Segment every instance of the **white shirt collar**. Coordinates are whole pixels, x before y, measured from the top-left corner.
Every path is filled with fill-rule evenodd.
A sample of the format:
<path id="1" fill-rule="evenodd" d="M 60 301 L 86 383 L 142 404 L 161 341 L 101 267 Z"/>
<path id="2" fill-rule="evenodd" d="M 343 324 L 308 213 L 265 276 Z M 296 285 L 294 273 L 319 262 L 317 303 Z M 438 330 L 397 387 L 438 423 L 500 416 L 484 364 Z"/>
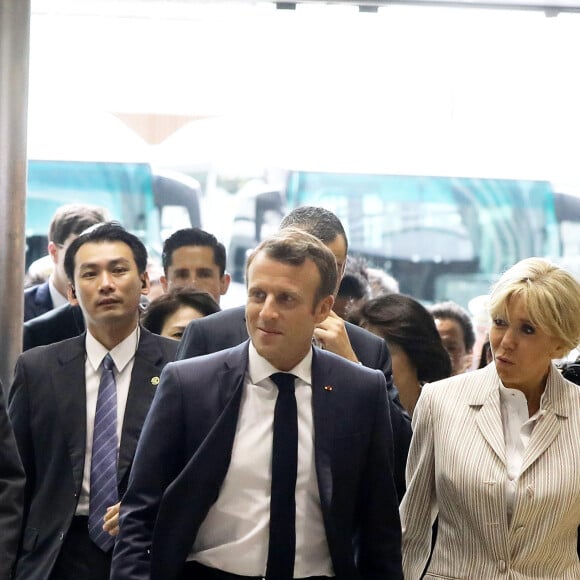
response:
<path id="1" fill-rule="evenodd" d="M 515 404 L 525 408 L 527 414 L 527 400 L 523 392 L 518 389 L 510 388 L 505 387 L 501 381 L 500 382 L 499 391 L 501 404 L 509 408 L 512 406 L 512 401 L 516 400 Z M 542 394 L 540 400 L 540 406 L 537 412 L 532 416 L 528 418 L 535 419 L 545 414 L 546 410 L 545 408 L 548 398 L 546 395 L 547 387 Z"/>
<path id="2" fill-rule="evenodd" d="M 248 374 L 252 384 L 260 384 L 263 380 L 268 378 L 273 374 L 281 371 L 273 366 L 273 365 L 258 353 L 250 340 L 249 349 L 249 355 Z M 313 354 L 311 348 L 303 359 L 292 369 L 288 372 L 293 374 L 306 384 L 311 385 L 312 381 L 311 377 L 312 359 Z"/>
<path id="3" fill-rule="evenodd" d="M 48 284 L 50 296 L 53 304 L 53 308 L 56 308 L 68 303 L 68 299 L 66 295 L 61 294 L 54 284 L 51 276 L 48 280 Z"/>
<path id="4" fill-rule="evenodd" d="M 134 357 L 139 344 L 140 332 L 140 328 L 137 324 L 134 331 L 110 351 L 111 356 L 119 373 L 122 372 L 125 367 Z M 92 335 L 87 328 L 85 347 L 88 359 L 95 371 L 99 368 L 103 359 L 109 351 L 95 338 Z"/>

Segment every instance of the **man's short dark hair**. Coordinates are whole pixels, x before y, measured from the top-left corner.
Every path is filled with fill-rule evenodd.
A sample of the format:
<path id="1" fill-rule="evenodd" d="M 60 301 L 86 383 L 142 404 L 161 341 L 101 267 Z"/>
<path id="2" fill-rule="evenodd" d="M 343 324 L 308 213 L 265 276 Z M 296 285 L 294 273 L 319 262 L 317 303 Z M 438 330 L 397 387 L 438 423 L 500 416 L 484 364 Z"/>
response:
<path id="1" fill-rule="evenodd" d="M 320 239 L 300 228 L 289 227 L 280 229 L 277 233 L 262 241 L 250 254 L 246 263 L 246 280 L 248 280 L 248 271 L 255 257 L 262 252 L 272 260 L 295 266 L 301 266 L 308 258 L 314 262 L 320 274 L 320 284 L 315 296 L 313 307 L 317 305 L 319 301 L 329 295 L 333 295 L 338 281 L 338 276 L 335 257 L 328 248 Z"/>
<path id="2" fill-rule="evenodd" d="M 185 228 L 175 232 L 165 240 L 163 247 L 162 258 L 162 265 L 166 277 L 169 269 L 172 263 L 172 257 L 174 252 L 181 247 L 194 246 L 210 247 L 213 251 L 214 257 L 214 262 L 218 267 L 220 272 L 220 276 L 224 276 L 226 267 L 226 251 L 224 245 L 218 241 L 214 235 L 198 228 Z"/>
<path id="3" fill-rule="evenodd" d="M 72 235 L 78 235 L 88 228 L 96 224 L 105 222 L 109 219 L 107 209 L 96 206 L 76 204 L 68 204 L 62 206 L 57 209 L 50 223 L 48 235 L 48 240 L 58 245 L 62 245 Z"/>
<path id="4" fill-rule="evenodd" d="M 475 334 L 472 322 L 468 312 L 458 304 L 452 301 L 447 301 L 433 304 L 429 309 L 434 319 L 440 319 L 456 321 L 462 330 L 464 343 L 466 352 L 471 352 L 475 343 Z"/>
<path id="5" fill-rule="evenodd" d="M 343 236 L 348 250 L 348 240 L 343 225 L 337 216 L 333 213 L 325 208 L 314 206 L 300 206 L 293 210 L 283 218 L 280 224 L 280 229 L 288 227 L 294 227 L 306 231 L 326 244 L 333 243 L 338 236 Z"/>
<path id="6" fill-rule="evenodd" d="M 139 274 L 144 274 L 147 266 L 147 251 L 144 245 L 139 238 L 125 229 L 117 222 L 107 222 L 95 226 L 84 232 L 72 242 L 66 252 L 64 264 L 64 268 L 67 276 L 70 282 L 74 283 L 74 276 L 75 258 L 78 251 L 81 246 L 87 243 L 118 242 L 122 242 L 129 246 L 132 251 L 133 255 Z"/>

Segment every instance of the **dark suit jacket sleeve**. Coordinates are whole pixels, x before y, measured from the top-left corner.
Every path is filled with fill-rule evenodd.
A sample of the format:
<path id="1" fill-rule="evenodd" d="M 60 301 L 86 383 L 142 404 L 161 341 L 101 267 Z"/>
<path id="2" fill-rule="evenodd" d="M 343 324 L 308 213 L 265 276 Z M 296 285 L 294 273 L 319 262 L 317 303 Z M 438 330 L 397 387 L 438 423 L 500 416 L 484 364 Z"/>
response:
<path id="1" fill-rule="evenodd" d="M 0 383 L 0 580 L 8 580 L 11 576 L 11 572 L 16 558 L 22 522 L 24 499 L 25 476 L 12 429 L 7 414 L 2 386 Z"/>
<path id="2" fill-rule="evenodd" d="M 362 488 L 361 501 L 362 505 L 360 539 L 357 557 L 357 566 L 363 580 L 381 580 L 387 578 L 391 580 L 402 579 L 401 532 L 397 497 L 393 475 L 393 467 L 391 462 L 393 442 L 389 405 L 385 388 L 380 387 L 377 394 L 371 441 L 362 480 Z"/>
<path id="3" fill-rule="evenodd" d="M 16 365 L 14 378 L 11 387 L 9 395 L 9 413 L 19 453 L 26 476 L 26 484 L 24 488 L 24 511 L 27 512 L 27 506 L 29 506 L 31 494 L 35 484 L 34 453 L 34 443 L 29 429 L 30 421 L 30 410 L 27 384 L 26 384 L 24 364 L 20 356 Z"/>
<path id="4" fill-rule="evenodd" d="M 398 391 L 392 380 L 392 371 L 391 358 L 385 341 L 373 335 L 371 340 L 367 331 L 357 327 L 349 332 L 351 343 L 355 352 L 364 366 L 381 370 L 387 382 L 387 390 L 389 399 L 390 415 L 394 439 L 394 474 L 398 497 L 400 502 L 406 490 L 405 474 L 407 458 L 412 434 L 411 420 L 409 415 L 400 402 Z"/>
<path id="5" fill-rule="evenodd" d="M 392 371 L 391 358 L 384 340 L 382 340 L 382 346 L 379 355 L 378 364 L 377 368 L 381 369 L 387 380 L 387 384 L 390 407 L 390 415 L 394 438 L 394 458 L 395 462 L 394 469 L 395 484 L 399 501 L 403 498 L 406 488 L 405 476 L 406 464 L 412 433 L 411 420 L 409 415 L 400 402 L 398 391 L 392 381 Z"/>
<path id="6" fill-rule="evenodd" d="M 181 390 L 171 370 L 171 365 L 167 365 L 161 376 L 161 380 L 141 435 L 137 448 L 127 490 L 121 503 L 120 520 L 120 532 L 115 547 L 111 575 L 111 580 L 147 580 L 150 576 L 150 551 L 154 527 L 159 505 L 165 489 L 176 476 L 181 467 L 181 449 L 185 435 L 182 426 L 182 401 Z"/>

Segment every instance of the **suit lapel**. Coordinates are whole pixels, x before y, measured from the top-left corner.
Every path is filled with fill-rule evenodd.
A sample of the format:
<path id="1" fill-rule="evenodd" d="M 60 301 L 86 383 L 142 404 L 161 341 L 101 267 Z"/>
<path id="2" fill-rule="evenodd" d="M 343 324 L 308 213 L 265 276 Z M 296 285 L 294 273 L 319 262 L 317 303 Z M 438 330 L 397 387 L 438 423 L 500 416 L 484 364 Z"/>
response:
<path id="1" fill-rule="evenodd" d="M 161 371 L 160 365 L 163 361 L 163 354 L 153 337 L 142 328 L 139 346 L 136 353 L 132 371 L 122 430 L 118 462 L 118 483 L 122 481 L 132 463 L 141 430 L 155 393 Z"/>
<path id="2" fill-rule="evenodd" d="M 325 367 L 316 348 L 313 350 L 312 371 L 312 398 L 313 414 L 315 459 L 321 505 L 324 514 L 330 513 L 330 509 L 333 490 L 332 486 L 333 480 L 331 467 L 334 435 L 334 427 L 336 419 L 334 401 L 332 390 L 324 387 L 334 387 L 338 377 L 334 377 L 333 367 Z"/>
<path id="3" fill-rule="evenodd" d="M 60 420 L 67 444 L 71 461 L 75 485 L 78 489 L 82 484 L 86 447 L 86 413 L 85 348 L 84 343 L 85 339 L 84 335 L 66 342 L 61 352 L 57 356 L 58 365 L 54 374 L 51 378 L 60 414 Z"/>
<path id="4" fill-rule="evenodd" d="M 506 462 L 505 441 L 501 413 L 499 391 L 499 379 L 495 372 L 495 368 L 488 367 L 488 372 L 483 374 L 483 380 L 480 388 L 476 391 L 474 399 L 470 403 L 471 406 L 480 406 L 480 409 L 476 416 L 476 423 L 482 435 L 504 465 Z"/>
<path id="5" fill-rule="evenodd" d="M 232 350 L 226 359 L 223 368 L 217 371 L 215 384 L 219 386 L 219 407 L 221 411 L 219 416 L 189 463 L 197 463 L 201 466 L 213 465 L 213 476 L 219 486 L 223 482 L 229 466 L 239 414 L 245 376 L 248 365 L 248 350 L 249 340 Z"/>
<path id="6" fill-rule="evenodd" d="M 560 433 L 562 422 L 562 418 L 568 418 L 568 410 L 573 403 L 567 400 L 567 394 L 569 387 L 553 365 L 547 380 L 544 405 L 544 414 L 537 422 L 532 432 L 524 457 L 521 470 L 521 474 L 527 469 L 550 447 Z"/>
<path id="7" fill-rule="evenodd" d="M 556 413 L 552 410 L 547 410 L 544 415 L 534 428 L 527 448 L 524 457 L 520 475 L 534 463 L 548 448 L 554 441 L 560 432 L 561 427 L 561 423 Z"/>
<path id="8" fill-rule="evenodd" d="M 201 467 L 196 469 L 195 465 L 204 466 L 211 466 L 210 479 L 219 485 L 223 482 L 230 464 L 231 456 L 239 414 L 245 374 L 235 370 L 223 370 L 216 374 L 216 384 L 225 386 L 220 394 L 220 405 L 223 409 L 215 423 L 190 461 L 192 468 L 186 467 L 192 473 L 198 473 Z"/>

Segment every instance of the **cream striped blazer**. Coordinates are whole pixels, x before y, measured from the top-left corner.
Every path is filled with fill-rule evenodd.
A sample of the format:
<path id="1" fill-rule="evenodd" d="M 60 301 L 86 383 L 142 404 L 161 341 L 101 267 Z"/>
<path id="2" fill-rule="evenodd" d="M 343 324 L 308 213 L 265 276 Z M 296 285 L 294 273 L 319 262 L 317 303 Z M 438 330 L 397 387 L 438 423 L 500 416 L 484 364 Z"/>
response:
<path id="1" fill-rule="evenodd" d="M 532 433 L 524 458 L 518 483 L 511 524 L 507 522 L 505 482 L 507 477 L 505 447 L 500 407 L 499 378 L 492 363 L 484 369 L 450 378 L 425 386 L 413 416 L 413 434 L 407 466 L 407 492 L 401 504 L 401 515 L 403 530 L 403 566 L 406 580 L 420 579 L 427 562 L 431 545 L 431 526 L 438 513 L 438 538 L 425 579 L 580 579 L 580 565 L 576 549 L 577 532 L 580 521 L 580 387 L 562 378 L 555 366 L 550 369 L 544 400 L 545 413 L 538 421 Z"/>

